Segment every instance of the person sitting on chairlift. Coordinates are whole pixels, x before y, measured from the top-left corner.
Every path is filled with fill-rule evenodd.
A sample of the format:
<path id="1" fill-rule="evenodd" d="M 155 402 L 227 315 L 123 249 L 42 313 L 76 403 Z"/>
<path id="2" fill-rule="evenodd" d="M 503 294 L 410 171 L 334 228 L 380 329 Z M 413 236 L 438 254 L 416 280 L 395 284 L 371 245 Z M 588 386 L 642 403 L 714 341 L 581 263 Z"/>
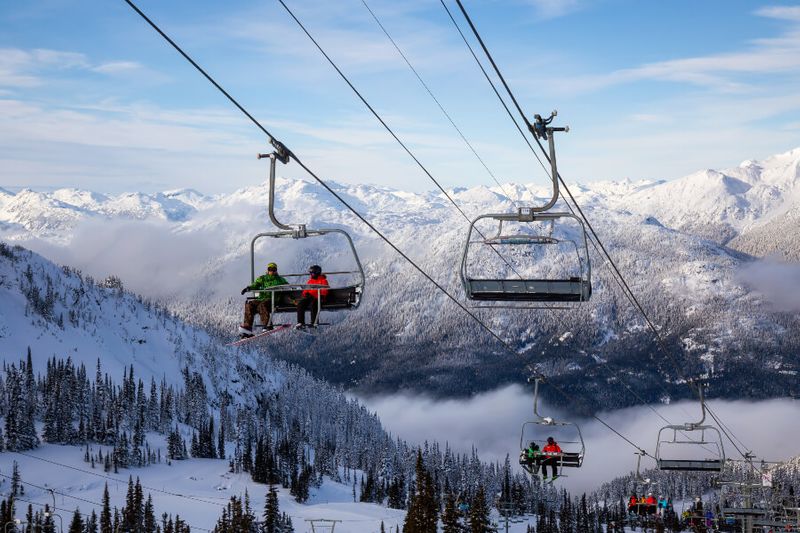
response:
<path id="1" fill-rule="evenodd" d="M 645 501 L 646 505 L 656 505 L 657 501 L 653 493 L 649 493 Z"/>
<path id="2" fill-rule="evenodd" d="M 538 470 L 537 458 L 541 456 L 540 448 L 536 442 L 531 441 L 526 449 L 525 449 L 521 458 L 521 462 L 525 468 L 527 470 L 532 474 L 536 474 Z"/>
<path id="3" fill-rule="evenodd" d="M 296 329 L 301 329 L 306 327 L 305 320 L 305 311 L 310 309 L 311 327 L 316 327 L 318 312 L 321 304 L 326 298 L 328 294 L 328 288 L 318 288 L 303 290 L 301 298 L 297 302 L 297 322 Z M 308 272 L 310 277 L 306 284 L 309 285 L 317 285 L 323 287 L 329 287 L 327 279 L 319 265 L 311 265 Z"/>
<path id="4" fill-rule="evenodd" d="M 547 465 L 551 466 L 552 472 L 552 479 L 555 480 L 558 476 L 558 456 L 563 452 L 552 436 L 547 438 L 547 443 L 542 450 L 543 454 L 549 456 L 542 463 L 542 470 L 543 480 L 547 480 Z"/>
<path id="5" fill-rule="evenodd" d="M 278 268 L 276 263 L 270 262 L 267 266 L 267 273 L 255 279 L 252 284 L 241 290 L 242 295 L 249 291 L 261 291 L 256 299 L 250 299 L 245 302 L 244 316 L 244 320 L 242 324 L 239 328 L 240 335 L 244 338 L 253 336 L 252 328 L 256 312 L 260 315 L 262 326 L 266 329 L 271 329 L 270 318 L 273 291 L 267 290 L 268 288 L 288 284 L 287 280 L 278 274 Z"/>
<path id="6" fill-rule="evenodd" d="M 660 516 L 664 516 L 667 506 L 667 498 L 662 495 L 660 495 L 657 502 L 657 515 Z"/>
<path id="7" fill-rule="evenodd" d="M 630 498 L 629 501 L 628 509 L 631 510 L 635 510 L 635 508 L 638 502 L 638 499 L 635 493 L 632 493 Z"/>

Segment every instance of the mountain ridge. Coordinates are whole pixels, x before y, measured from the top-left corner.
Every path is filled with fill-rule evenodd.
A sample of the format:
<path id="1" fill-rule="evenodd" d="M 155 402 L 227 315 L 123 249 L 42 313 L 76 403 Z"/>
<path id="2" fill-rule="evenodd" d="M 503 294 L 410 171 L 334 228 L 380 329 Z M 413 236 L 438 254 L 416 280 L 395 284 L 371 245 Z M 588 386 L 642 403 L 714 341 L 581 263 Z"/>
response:
<path id="1" fill-rule="evenodd" d="M 657 346 L 638 315 L 622 297 L 602 260 L 594 256 L 594 296 L 590 302 L 570 311 L 482 312 L 481 317 L 518 352 L 510 354 L 478 332 L 472 322 L 403 261 L 321 187 L 309 182 L 279 178 L 275 214 L 280 221 L 346 229 L 353 236 L 368 278 L 361 311 L 327 315 L 335 326 L 308 341 L 288 336 L 271 344 L 283 357 L 338 383 L 372 392 L 411 388 L 442 394 L 468 394 L 524 379 L 528 364 L 573 387 L 586 375 L 594 382 L 581 393 L 604 396 L 610 372 L 591 361 L 604 360 L 636 374 L 642 383 L 640 392 L 653 400 L 677 394 L 678 369 L 657 354 Z M 635 292 L 686 372 L 716 379 L 719 394 L 734 397 L 746 376 L 770 380 L 780 367 L 792 371 L 800 365 L 793 354 L 800 341 L 798 318 L 773 308 L 765 288 L 743 283 L 737 273 L 756 262 L 750 253 L 767 255 L 777 246 L 795 246 L 796 241 L 757 233 L 782 220 L 782 235 L 789 235 L 796 218 L 790 217 L 800 195 L 800 149 L 726 170 L 698 172 L 671 182 L 624 181 L 575 186 L 573 192 Z M 58 208 L 29 209 L 22 218 L 9 218 L 13 197 L 0 208 L 0 236 L 26 244 L 97 275 L 116 274 L 136 290 L 160 299 L 182 318 L 227 335 L 242 316 L 238 290 L 249 282 L 249 250 L 251 235 L 271 226 L 266 213 L 267 183 L 212 197 L 189 191 L 125 196 L 124 208 L 59 219 Z M 417 193 L 369 185 L 330 185 L 454 296 L 463 300 L 458 274 L 466 222 L 440 192 Z M 258 272 L 268 260 L 280 263 L 282 272 L 304 272 L 308 264 L 319 263 L 328 271 L 354 268 L 344 242 L 284 239 L 279 242 L 263 242 L 256 248 Z M 486 212 L 511 212 L 515 204 L 498 187 L 454 188 L 450 194 L 469 217 Z M 545 202 L 550 189 L 509 183 L 505 189 L 529 202 Z M 543 255 L 534 266 L 546 275 L 559 265 Z M 781 378 L 756 395 L 779 394 Z M 761 245 L 767 237 L 772 245 L 757 247 L 747 243 L 749 234 Z M 612 405 L 624 405 L 627 399 L 612 393 Z M 637 368 L 636 359 L 647 359 L 647 369 Z"/>

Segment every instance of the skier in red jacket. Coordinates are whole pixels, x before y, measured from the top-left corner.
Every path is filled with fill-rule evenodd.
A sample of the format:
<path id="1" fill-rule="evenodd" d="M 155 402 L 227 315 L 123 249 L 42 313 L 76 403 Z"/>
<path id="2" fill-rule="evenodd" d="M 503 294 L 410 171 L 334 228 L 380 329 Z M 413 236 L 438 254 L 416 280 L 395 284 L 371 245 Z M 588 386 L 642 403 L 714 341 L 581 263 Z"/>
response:
<path id="1" fill-rule="evenodd" d="M 542 450 L 542 454 L 547 457 L 542 463 L 542 470 L 543 480 L 547 480 L 547 466 L 549 465 L 552 470 L 552 480 L 555 480 L 558 476 L 558 468 L 557 470 L 560 455 L 562 451 L 560 447 L 556 442 L 552 436 L 547 438 L 547 443 Z"/>
<path id="2" fill-rule="evenodd" d="M 297 302 L 297 324 L 295 328 L 300 329 L 306 327 L 305 320 L 305 310 L 310 309 L 311 327 L 316 327 L 317 323 L 317 316 L 321 301 L 325 301 L 329 291 L 327 288 L 311 288 L 303 290 L 301 297 Z M 329 286 L 327 279 L 319 265 L 311 265 L 308 272 L 310 277 L 305 285 L 315 285 L 325 287 Z"/>

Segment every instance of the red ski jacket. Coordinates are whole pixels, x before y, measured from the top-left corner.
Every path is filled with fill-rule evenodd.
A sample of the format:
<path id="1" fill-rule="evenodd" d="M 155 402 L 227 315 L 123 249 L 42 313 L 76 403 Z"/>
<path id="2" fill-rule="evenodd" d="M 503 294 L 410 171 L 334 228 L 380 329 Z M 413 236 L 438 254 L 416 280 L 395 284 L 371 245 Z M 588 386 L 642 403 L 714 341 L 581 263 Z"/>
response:
<path id="1" fill-rule="evenodd" d="M 558 445 L 558 444 L 553 443 L 555 444 L 549 444 L 545 445 L 542 451 L 546 453 L 562 453 L 561 449 Z"/>
<path id="2" fill-rule="evenodd" d="M 326 289 L 319 290 L 313 289 L 307 289 L 302 291 L 302 296 L 305 297 L 309 296 L 316 299 L 319 293 L 323 299 L 327 297 L 329 291 Z M 329 286 L 326 276 L 323 273 L 316 278 L 310 278 L 305 284 L 312 285 L 319 285 L 327 287 Z"/>

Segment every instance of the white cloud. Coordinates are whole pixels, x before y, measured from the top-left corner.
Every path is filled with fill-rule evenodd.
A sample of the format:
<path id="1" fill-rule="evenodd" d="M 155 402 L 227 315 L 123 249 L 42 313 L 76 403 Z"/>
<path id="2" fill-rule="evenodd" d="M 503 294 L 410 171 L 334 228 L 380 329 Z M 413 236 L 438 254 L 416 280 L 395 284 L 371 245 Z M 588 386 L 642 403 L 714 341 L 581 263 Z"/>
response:
<path id="1" fill-rule="evenodd" d="M 56 142 L 106 147 L 147 149 L 160 151 L 167 150 L 194 153 L 207 153 L 212 147 L 215 153 L 229 152 L 231 148 L 242 143 L 242 138 L 227 131 L 219 131 L 214 128 L 231 116 L 230 112 L 215 110 L 188 110 L 181 112 L 162 112 L 157 108 L 138 105 L 120 106 L 70 107 L 50 108 L 24 101 L 6 99 L 0 101 L 0 109 L 4 110 L 0 118 L 0 139 L 9 144 L 25 140 L 40 142 Z"/>
<path id="2" fill-rule="evenodd" d="M 567 15 L 576 11 L 582 7 L 582 4 L 580 0 L 529 0 L 529 3 L 533 5 L 541 18 L 550 19 L 556 18 Z"/>
<path id="3" fill-rule="evenodd" d="M 162 298 L 166 295 L 176 295 L 189 296 L 196 288 L 196 284 L 209 267 L 208 262 L 220 249 L 225 240 L 220 233 L 210 229 L 200 235 L 173 232 L 174 225 L 166 222 L 146 221 L 129 221 L 90 219 L 78 225 L 68 246 L 51 245 L 41 240 L 31 240 L 23 245 L 50 258 L 60 264 L 69 264 L 98 279 L 111 275 L 118 275 L 130 290 L 151 298 Z"/>
<path id="4" fill-rule="evenodd" d="M 0 48 L 0 87 L 25 88 L 42 86 L 53 80 L 56 73 L 73 70 L 88 71 L 109 75 L 146 70 L 139 63 L 132 61 L 119 60 L 93 64 L 85 54 L 75 52 L 43 49 Z"/>
<path id="5" fill-rule="evenodd" d="M 765 17 L 800 22 L 800 6 L 770 6 L 768 7 L 761 8 L 755 11 L 756 14 Z"/>
<path id="6" fill-rule="evenodd" d="M 778 311 L 795 312 L 800 311 L 800 264 L 794 263 L 785 263 L 774 260 L 768 259 L 761 261 L 756 261 L 745 266 L 738 274 L 740 282 L 759 293 Z"/>
<path id="7" fill-rule="evenodd" d="M 706 87 L 720 92 L 737 92 L 751 90 L 753 83 L 747 76 L 789 73 L 795 73 L 800 67 L 800 30 L 798 9 L 785 7 L 760 10 L 757 14 L 792 22 L 789 28 L 775 38 L 753 40 L 749 45 L 749 49 L 718 54 L 664 60 L 621 69 L 601 74 L 551 79 L 550 84 L 557 92 L 566 91 L 574 93 L 590 92 L 613 86 L 648 80 L 677 82 Z"/>
<path id="8" fill-rule="evenodd" d="M 142 70 L 143 66 L 137 62 L 129 61 L 113 61 L 111 62 L 103 63 L 93 67 L 91 70 L 101 73 L 108 74 L 128 73 Z"/>
<path id="9" fill-rule="evenodd" d="M 40 76 L 41 71 L 48 69 L 54 69 L 63 70 L 73 68 L 84 68 L 89 64 L 83 54 L 43 49 L 24 50 L 15 48 L 0 48 L 0 86 L 26 88 L 40 85 L 45 82 Z"/>

